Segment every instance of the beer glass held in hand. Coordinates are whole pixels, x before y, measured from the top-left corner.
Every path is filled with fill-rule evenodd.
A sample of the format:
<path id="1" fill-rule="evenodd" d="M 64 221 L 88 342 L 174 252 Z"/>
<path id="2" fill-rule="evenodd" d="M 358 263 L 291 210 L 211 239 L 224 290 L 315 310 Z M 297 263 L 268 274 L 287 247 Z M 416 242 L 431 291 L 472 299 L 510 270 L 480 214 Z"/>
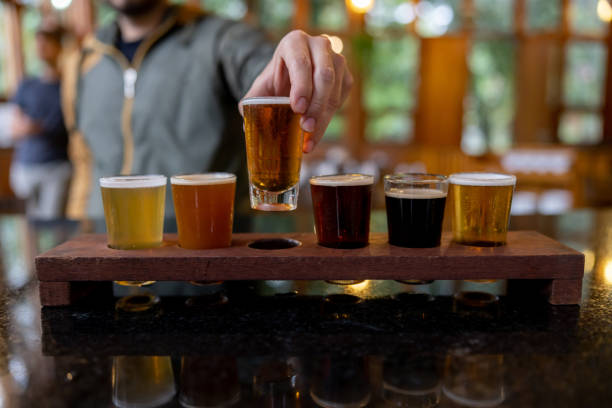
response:
<path id="1" fill-rule="evenodd" d="M 225 173 L 209 173 L 175 176 L 171 177 L 172 192 L 176 216 L 180 246 L 189 249 L 206 249 L 227 247 L 231 245 L 236 178 L 235 174 Z"/>
<path id="2" fill-rule="evenodd" d="M 456 243 L 477 246 L 499 246 L 505 244 L 507 235 L 513 191 L 516 183 L 516 177 L 511 175 L 492 173 L 458 173 L 450 176 L 449 181 L 451 185 L 453 238 Z"/>
<path id="3" fill-rule="evenodd" d="M 345 174 L 339 175 L 312 177 L 310 181 L 316 233 L 319 245 L 335 248 L 358 248 L 368 245 L 371 204 L 371 197 L 374 180 L 374 176 L 358 174 Z"/>
<path id="4" fill-rule="evenodd" d="M 258 97 L 245 99 L 240 102 L 243 110 L 249 178 L 251 207 L 258 210 L 271 211 L 287 211 L 294 210 L 297 206 L 298 191 L 304 134 L 300 126 L 300 116 L 292 111 L 288 97 Z"/>
<path id="5" fill-rule="evenodd" d="M 111 248 L 120 249 L 140 249 L 157 247 L 161 245 L 163 237 L 163 230 L 166 184 L 167 180 L 165 176 L 157 175 L 148 175 L 144 176 L 127 176 L 100 178 L 100 184 L 104 209 L 108 240 L 108 244 Z"/>
<path id="6" fill-rule="evenodd" d="M 390 244 L 405 247 L 420 248 L 435 247 L 440 245 L 443 219 L 448 187 L 448 182 L 445 176 L 425 174 L 399 174 L 385 176 L 384 181 L 387 221 Z"/>

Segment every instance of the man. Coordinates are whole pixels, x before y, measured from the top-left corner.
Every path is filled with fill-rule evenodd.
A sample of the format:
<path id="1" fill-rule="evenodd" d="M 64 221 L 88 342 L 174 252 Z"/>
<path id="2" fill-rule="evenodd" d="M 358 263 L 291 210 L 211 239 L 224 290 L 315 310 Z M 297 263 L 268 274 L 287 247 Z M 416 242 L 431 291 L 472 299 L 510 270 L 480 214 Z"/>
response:
<path id="1" fill-rule="evenodd" d="M 58 62 L 62 49 L 61 41 L 62 29 L 53 23 L 45 22 L 38 30 L 35 37 L 37 56 L 44 63 L 43 73 L 40 78 L 28 78 L 21 82 L 12 101 L 16 106 L 11 123 L 10 134 L 15 143 L 15 152 L 10 174 L 11 187 L 18 197 L 26 200 L 26 213 L 29 218 L 42 219 L 52 219 L 64 217 L 66 199 L 71 173 L 71 166 L 68 160 L 67 151 L 68 136 L 64 124 L 60 102 L 60 88 Z"/>
<path id="2" fill-rule="evenodd" d="M 274 48 L 260 32 L 243 23 L 229 21 L 180 6 L 169 6 L 166 0 L 107 0 L 119 12 L 117 21 L 86 41 L 82 52 L 71 64 L 74 70 L 66 84 L 64 107 L 67 122 L 75 132 L 71 137 L 71 149 L 78 171 L 74 193 L 82 199 L 75 199 L 71 211 L 72 216 L 102 217 L 103 212 L 97 180 L 101 175 L 157 173 L 168 175 L 193 172 L 228 171 L 238 174 L 238 196 L 246 197 L 246 161 L 241 119 L 236 104 L 242 97 L 280 95 L 290 96 L 292 110 L 303 115 L 301 125 L 307 133 L 302 150 L 310 152 L 322 136 L 332 116 L 346 98 L 352 83 L 344 58 L 332 51 L 329 41 L 322 37 L 311 37 L 300 31 L 290 32 Z M 247 205 L 246 199 L 236 203 L 238 211 Z"/>

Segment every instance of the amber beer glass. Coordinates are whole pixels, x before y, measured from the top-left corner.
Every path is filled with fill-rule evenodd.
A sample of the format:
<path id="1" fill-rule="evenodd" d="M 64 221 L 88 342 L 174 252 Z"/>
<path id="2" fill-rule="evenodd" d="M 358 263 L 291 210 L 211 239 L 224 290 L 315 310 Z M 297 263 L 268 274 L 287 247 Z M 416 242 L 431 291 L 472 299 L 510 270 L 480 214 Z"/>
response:
<path id="1" fill-rule="evenodd" d="M 171 178 L 172 192 L 176 216 L 180 246 L 189 249 L 206 249 L 227 247 L 231 245 L 236 178 L 235 174 L 225 173 L 210 173 L 175 176 Z"/>
<path id="2" fill-rule="evenodd" d="M 374 180 L 373 176 L 358 174 L 345 174 L 339 175 L 312 177 L 310 181 L 315 223 L 315 229 L 319 245 L 336 248 L 358 248 L 368 245 L 371 204 L 371 197 Z"/>
<path id="3" fill-rule="evenodd" d="M 246 98 L 240 102 L 243 110 L 250 189 L 251 208 L 266 211 L 287 211 L 294 210 L 297 206 L 298 188 L 304 135 L 300 125 L 300 115 L 293 113 L 288 97 L 258 97 L 256 98 Z"/>
<path id="4" fill-rule="evenodd" d="M 477 246 L 497 246 L 504 245 L 506 241 L 513 192 L 516 182 L 516 177 L 511 175 L 492 173 L 458 173 L 450 176 L 449 181 L 451 185 L 452 214 L 453 232 L 454 241 L 461 244 Z"/>
<path id="5" fill-rule="evenodd" d="M 148 175 L 144 176 L 128 176 L 101 178 L 100 183 L 107 230 L 108 244 L 111 248 L 120 249 L 140 249 L 156 247 L 161 245 L 163 237 L 163 232 L 165 197 L 167 178 L 161 175 Z"/>

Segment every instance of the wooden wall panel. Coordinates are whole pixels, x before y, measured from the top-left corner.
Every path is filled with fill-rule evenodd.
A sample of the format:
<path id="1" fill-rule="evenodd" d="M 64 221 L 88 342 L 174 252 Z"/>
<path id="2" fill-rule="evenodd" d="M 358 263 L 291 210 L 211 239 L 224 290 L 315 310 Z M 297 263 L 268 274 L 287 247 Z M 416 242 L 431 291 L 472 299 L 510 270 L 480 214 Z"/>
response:
<path id="1" fill-rule="evenodd" d="M 421 41 L 420 69 L 420 82 L 418 94 L 418 106 L 415 116 L 415 139 L 417 143 L 426 145 L 449 146 L 460 146 L 462 130 L 463 102 L 467 89 L 468 79 L 467 57 L 468 51 L 468 41 L 466 36 L 453 36 L 455 37 L 425 38 Z"/>
<path id="2" fill-rule="evenodd" d="M 560 108 L 561 75 L 558 69 L 562 55 L 558 40 L 550 37 L 524 37 L 517 50 L 516 96 L 516 112 L 514 133 L 515 137 L 515 143 L 549 143 L 555 141 L 556 125 L 556 116 Z"/>

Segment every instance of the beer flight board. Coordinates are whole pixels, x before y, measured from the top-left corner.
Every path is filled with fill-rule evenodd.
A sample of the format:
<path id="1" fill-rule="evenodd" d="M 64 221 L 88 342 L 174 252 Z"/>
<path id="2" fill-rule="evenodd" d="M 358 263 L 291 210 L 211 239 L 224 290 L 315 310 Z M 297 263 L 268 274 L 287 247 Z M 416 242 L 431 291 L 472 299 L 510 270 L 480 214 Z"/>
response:
<path id="1" fill-rule="evenodd" d="M 112 281 L 150 281 L 287 280 L 333 280 L 352 279 L 403 280 L 413 279 L 430 280 L 501 279 L 518 280 L 539 289 L 551 304 L 580 304 L 584 265 L 584 255 L 534 231 L 514 231 L 508 233 L 507 245 L 496 247 L 473 247 L 453 243 L 450 233 L 443 234 L 441 246 L 433 248 L 403 248 L 390 245 L 386 234 L 371 233 L 368 247 L 354 249 L 336 249 L 319 246 L 315 234 L 306 233 L 284 234 L 234 234 L 231 247 L 203 250 L 189 250 L 178 247 L 176 234 L 165 235 L 163 246 L 154 249 L 132 250 L 118 250 L 109 248 L 105 234 L 92 234 L 79 236 L 37 257 L 36 270 L 40 285 L 40 297 L 42 306 L 57 306 L 75 304 L 82 298 L 97 295 L 112 297 Z"/>

